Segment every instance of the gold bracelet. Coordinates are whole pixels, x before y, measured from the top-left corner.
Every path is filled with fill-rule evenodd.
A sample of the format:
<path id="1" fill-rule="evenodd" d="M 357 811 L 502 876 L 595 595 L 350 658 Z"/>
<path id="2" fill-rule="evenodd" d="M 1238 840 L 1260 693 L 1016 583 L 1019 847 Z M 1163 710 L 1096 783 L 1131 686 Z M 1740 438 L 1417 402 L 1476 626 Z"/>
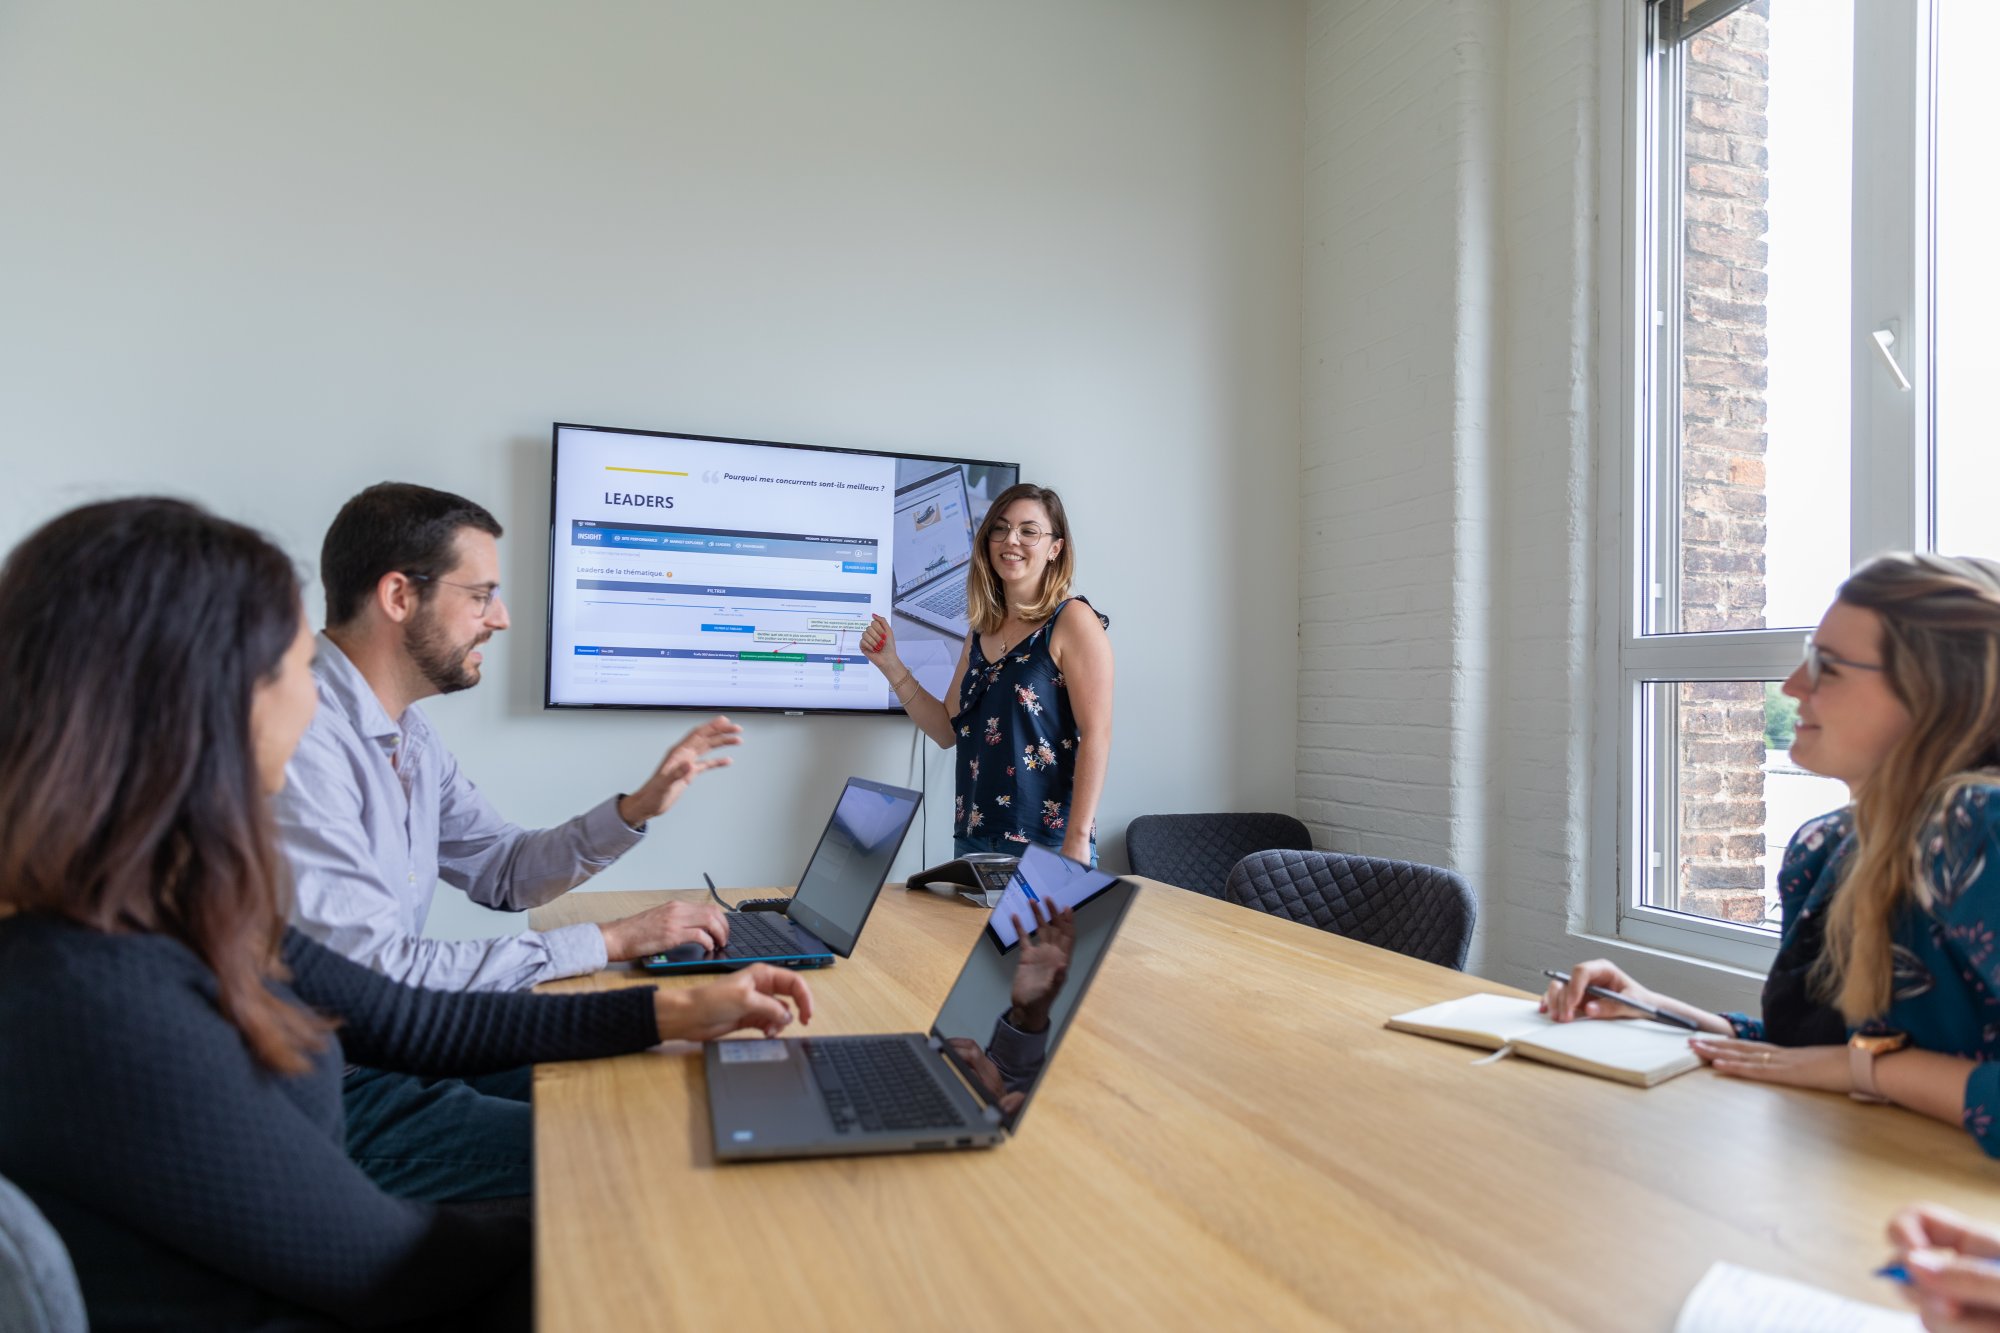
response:
<path id="1" fill-rule="evenodd" d="M 892 683 L 892 690 L 900 700 L 902 687 L 912 682 L 913 678 L 913 673 L 906 671 L 905 675 L 899 681 Z"/>

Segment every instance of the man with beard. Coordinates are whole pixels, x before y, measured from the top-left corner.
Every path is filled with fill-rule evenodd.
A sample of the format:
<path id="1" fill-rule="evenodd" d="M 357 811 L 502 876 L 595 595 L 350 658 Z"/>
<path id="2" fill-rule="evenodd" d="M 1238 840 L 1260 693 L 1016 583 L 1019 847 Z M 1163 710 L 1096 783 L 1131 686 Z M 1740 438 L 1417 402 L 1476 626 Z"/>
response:
<path id="1" fill-rule="evenodd" d="M 719 716 L 684 736 L 641 784 L 554 828 L 530 832 L 503 819 L 464 774 L 415 703 L 478 684 L 485 641 L 510 623 L 499 585 L 498 521 L 472 500 L 421 486 L 382 482 L 343 505 L 325 537 L 320 564 L 328 604 L 314 664 L 320 707 L 291 761 L 274 812 L 295 883 L 295 923 L 320 942 L 400 982 L 436 989 L 519 989 L 696 941 L 712 947 L 727 940 L 726 918 L 711 904 L 673 903 L 610 923 L 460 942 L 422 937 L 434 889 L 441 879 L 488 908 L 525 911 L 595 875 L 640 841 L 647 823 L 668 810 L 695 775 L 730 762 L 715 751 L 740 743 L 740 727 Z M 432 1079 L 357 1067 L 345 1077 L 348 1151 L 367 1173 L 392 1194 L 429 1201 L 520 1197 L 532 1190 L 529 1070 L 521 1069 L 468 1080 Z"/>

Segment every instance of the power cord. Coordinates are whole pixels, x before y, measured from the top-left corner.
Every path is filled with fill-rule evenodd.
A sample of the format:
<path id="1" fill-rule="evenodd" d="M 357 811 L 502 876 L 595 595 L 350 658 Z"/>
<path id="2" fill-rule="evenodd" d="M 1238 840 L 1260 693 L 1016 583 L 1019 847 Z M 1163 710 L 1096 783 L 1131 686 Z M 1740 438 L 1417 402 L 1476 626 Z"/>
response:
<path id="1" fill-rule="evenodd" d="M 921 728 L 913 725 L 911 767 L 917 777 L 914 784 L 923 796 L 919 811 L 920 837 L 920 854 L 923 866 L 927 868 L 931 864 L 928 857 L 928 829 L 929 799 L 927 766 L 923 762 L 921 746 L 924 736 Z"/>

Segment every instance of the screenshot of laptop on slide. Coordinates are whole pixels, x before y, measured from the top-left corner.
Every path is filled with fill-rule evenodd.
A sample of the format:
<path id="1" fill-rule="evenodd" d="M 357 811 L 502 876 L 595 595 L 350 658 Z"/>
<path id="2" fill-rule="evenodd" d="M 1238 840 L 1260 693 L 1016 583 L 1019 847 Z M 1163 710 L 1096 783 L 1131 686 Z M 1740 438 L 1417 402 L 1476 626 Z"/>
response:
<path id="1" fill-rule="evenodd" d="M 951 466 L 898 489 L 895 502 L 894 566 L 895 572 L 895 607 L 897 614 L 938 630 L 959 641 L 968 633 L 966 586 L 973 534 L 963 472 L 958 466 Z"/>

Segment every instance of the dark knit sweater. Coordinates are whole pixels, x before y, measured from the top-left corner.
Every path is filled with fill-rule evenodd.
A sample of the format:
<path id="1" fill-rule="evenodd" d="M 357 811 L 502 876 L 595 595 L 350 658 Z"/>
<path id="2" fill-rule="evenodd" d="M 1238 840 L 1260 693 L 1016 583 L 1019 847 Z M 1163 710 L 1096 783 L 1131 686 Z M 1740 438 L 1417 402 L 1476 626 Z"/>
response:
<path id="1" fill-rule="evenodd" d="M 0 920 L 0 1173 L 20 1185 L 60 1231 L 79 1274 L 93 1328 L 279 1329 L 395 1325 L 444 1328 L 498 1284 L 516 1279 L 529 1259 L 528 1231 L 521 1217 L 471 1215 L 386 1196 L 349 1160 L 344 1147 L 341 1078 L 344 1061 L 419 1074 L 475 1074 L 540 1061 L 599 1057 L 642 1049 L 658 1042 L 651 987 L 561 997 L 428 991 L 393 983 L 291 931 L 283 953 L 294 979 L 277 992 L 342 1024 L 304 1074 L 286 1077 L 265 1070 L 217 1008 L 215 977 L 188 948 L 163 935 L 108 935 L 36 915 Z"/>

